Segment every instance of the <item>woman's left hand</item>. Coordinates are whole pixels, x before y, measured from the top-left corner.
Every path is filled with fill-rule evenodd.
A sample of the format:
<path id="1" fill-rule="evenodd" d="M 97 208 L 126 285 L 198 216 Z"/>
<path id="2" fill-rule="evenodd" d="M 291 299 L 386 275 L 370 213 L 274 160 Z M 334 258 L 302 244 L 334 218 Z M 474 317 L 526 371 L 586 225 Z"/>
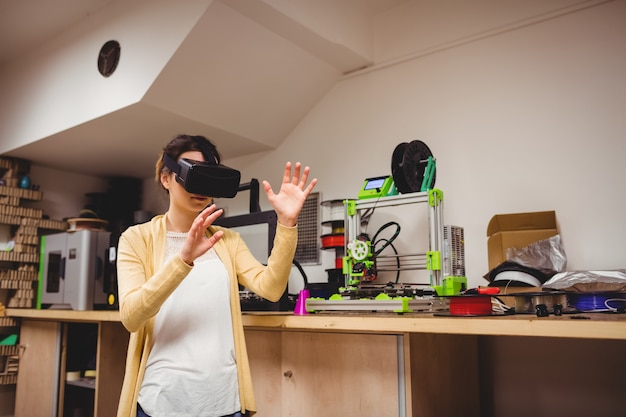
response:
<path id="1" fill-rule="evenodd" d="M 278 194 L 274 193 L 270 184 L 264 180 L 263 185 L 268 199 L 277 214 L 278 222 L 284 226 L 291 227 L 296 226 L 298 217 L 301 210 L 306 199 L 317 183 L 316 177 L 307 185 L 310 169 L 307 165 L 302 171 L 301 162 L 297 162 L 292 176 L 292 166 L 291 162 L 286 162 L 282 183 Z"/>

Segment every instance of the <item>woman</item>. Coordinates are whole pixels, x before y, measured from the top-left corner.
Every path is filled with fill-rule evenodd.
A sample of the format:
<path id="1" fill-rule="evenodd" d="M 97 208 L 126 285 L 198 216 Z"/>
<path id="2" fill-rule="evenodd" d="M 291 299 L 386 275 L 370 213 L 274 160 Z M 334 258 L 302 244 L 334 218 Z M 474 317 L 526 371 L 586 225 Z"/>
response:
<path id="1" fill-rule="evenodd" d="M 300 163 L 286 164 L 280 190 L 276 194 L 266 180 L 262 183 L 269 201 L 277 215 L 278 224 L 272 252 L 265 267 L 255 259 L 237 232 L 211 225 L 223 212 L 212 203 L 211 196 L 189 194 L 177 180 L 176 175 L 163 162 L 164 153 L 176 162 L 182 159 L 220 164 L 220 157 L 214 145 L 202 136 L 178 135 L 164 148 L 156 165 L 156 179 L 169 195 L 169 211 L 146 223 L 130 227 L 120 237 L 118 248 L 118 278 L 121 321 L 131 333 L 124 380 L 117 417 L 203 416 L 210 417 L 252 415 L 256 410 L 244 336 L 238 290 L 238 283 L 272 301 L 278 300 L 286 288 L 297 243 L 297 219 L 305 200 L 316 184 L 316 178 L 308 183 L 309 167 L 302 169 Z"/>

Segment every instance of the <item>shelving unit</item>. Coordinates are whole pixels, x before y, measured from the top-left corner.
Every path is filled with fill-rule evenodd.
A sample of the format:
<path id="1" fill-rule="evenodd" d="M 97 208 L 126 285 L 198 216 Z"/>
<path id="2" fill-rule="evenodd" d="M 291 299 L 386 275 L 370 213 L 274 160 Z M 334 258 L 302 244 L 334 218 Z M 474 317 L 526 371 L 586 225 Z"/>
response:
<path id="1" fill-rule="evenodd" d="M 8 314 L 21 317 L 20 340 L 25 347 L 20 353 L 20 370 L 18 375 L 14 417 L 49 416 L 72 416 L 76 415 L 99 417 L 114 416 L 117 409 L 125 367 L 125 357 L 129 339 L 129 333 L 119 321 L 119 311 L 94 311 L 15 309 L 9 309 Z M 76 381 L 67 381 L 67 371 L 72 372 L 80 371 L 81 378 Z M 96 370 L 93 382 L 84 378 L 84 370 Z"/>
<path id="2" fill-rule="evenodd" d="M 344 235 L 345 227 L 345 215 L 344 200 L 338 199 L 327 200 L 320 203 L 323 208 L 323 215 L 321 224 L 324 233 L 321 237 L 321 250 L 333 251 L 335 255 L 335 263 L 334 268 L 327 269 L 328 279 L 328 283 L 337 282 L 343 285 L 342 262 L 345 252 L 345 239 Z"/>
<path id="3" fill-rule="evenodd" d="M 60 384 L 59 393 L 59 415 L 76 415 L 93 416 L 95 399 L 96 378 L 86 377 L 86 371 L 95 371 L 96 367 L 98 340 L 98 323 L 64 323 L 62 327 L 63 331 L 63 345 L 65 350 L 62 354 L 61 372 L 60 379 L 65 384 Z M 79 378 L 75 380 L 68 379 L 68 373 L 79 373 Z"/>
<path id="4" fill-rule="evenodd" d="M 19 345 L 15 344 L 0 344 L 0 385 L 16 385 L 19 362 Z M 11 317 L 0 317 L 0 342 L 6 338 L 10 338 L 19 331 L 19 320 Z"/>
<path id="5" fill-rule="evenodd" d="M 26 207 L 25 202 L 42 200 L 43 195 L 42 191 L 16 187 L 18 175 L 28 175 L 29 165 L 27 161 L 10 158 L 0 158 L 0 174 L 4 175 L 3 179 L 6 185 L 0 185 L 0 225 L 9 225 L 13 243 L 12 250 L 0 252 L 0 301 L 8 307 L 23 308 L 31 308 L 35 305 L 36 293 L 36 283 L 38 279 L 39 249 L 39 236 L 44 231 L 63 231 L 68 229 L 66 221 L 44 219 L 42 209 Z"/>
<path id="6" fill-rule="evenodd" d="M 28 161 L 15 158 L 0 157 L 0 225 L 2 232 L 4 248 L 0 252 L 0 309 L 5 307 L 27 309 L 36 305 L 39 264 L 39 237 L 45 233 L 66 230 L 68 225 L 65 221 L 45 219 L 41 209 L 28 207 L 29 203 L 43 200 L 43 193 L 35 187 L 31 188 L 29 177 L 22 184 L 18 183 L 29 173 L 30 165 Z M 10 317 L 3 317 L 0 312 L 0 351 L 0 385 L 18 385 L 20 360 L 24 349 L 24 344 L 18 336 L 20 333 L 21 321 Z M 17 387 L 8 387 L 9 392 L 17 391 Z M 4 408 L 0 407 L 0 412 L 7 412 Z"/>

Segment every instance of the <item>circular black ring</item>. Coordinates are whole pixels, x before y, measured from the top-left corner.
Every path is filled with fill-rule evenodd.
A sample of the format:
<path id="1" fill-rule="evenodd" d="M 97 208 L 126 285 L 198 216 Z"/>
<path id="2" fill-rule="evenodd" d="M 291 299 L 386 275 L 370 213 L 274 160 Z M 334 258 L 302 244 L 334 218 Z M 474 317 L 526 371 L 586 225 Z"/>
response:
<path id="1" fill-rule="evenodd" d="M 398 191 L 403 194 L 421 191 L 421 187 L 427 164 L 428 157 L 434 156 L 431 151 L 425 143 L 419 140 L 414 140 L 409 143 L 403 142 L 396 146 L 393 153 L 391 166 L 394 183 Z M 433 187 L 436 179 L 436 169 L 430 186 Z"/>

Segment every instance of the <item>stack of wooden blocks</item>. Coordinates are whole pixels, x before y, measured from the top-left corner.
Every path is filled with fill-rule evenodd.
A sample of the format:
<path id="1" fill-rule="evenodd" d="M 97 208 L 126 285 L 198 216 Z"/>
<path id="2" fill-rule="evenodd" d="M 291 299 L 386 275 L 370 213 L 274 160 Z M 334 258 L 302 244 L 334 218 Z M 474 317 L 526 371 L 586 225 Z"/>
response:
<path id="1" fill-rule="evenodd" d="M 39 235 L 41 230 L 64 231 L 68 229 L 66 221 L 44 219 L 42 209 L 27 207 L 29 201 L 38 201 L 42 199 L 43 193 L 36 189 L 18 187 L 21 178 L 28 174 L 30 166 L 28 162 L 20 159 L 1 157 L 0 162 L 0 171 L 4 185 L 0 185 L 0 225 L 9 225 L 11 237 L 10 244 L 5 245 L 6 249 L 0 252 L 0 302 L 11 308 L 34 308 L 36 299 L 39 263 Z"/>

